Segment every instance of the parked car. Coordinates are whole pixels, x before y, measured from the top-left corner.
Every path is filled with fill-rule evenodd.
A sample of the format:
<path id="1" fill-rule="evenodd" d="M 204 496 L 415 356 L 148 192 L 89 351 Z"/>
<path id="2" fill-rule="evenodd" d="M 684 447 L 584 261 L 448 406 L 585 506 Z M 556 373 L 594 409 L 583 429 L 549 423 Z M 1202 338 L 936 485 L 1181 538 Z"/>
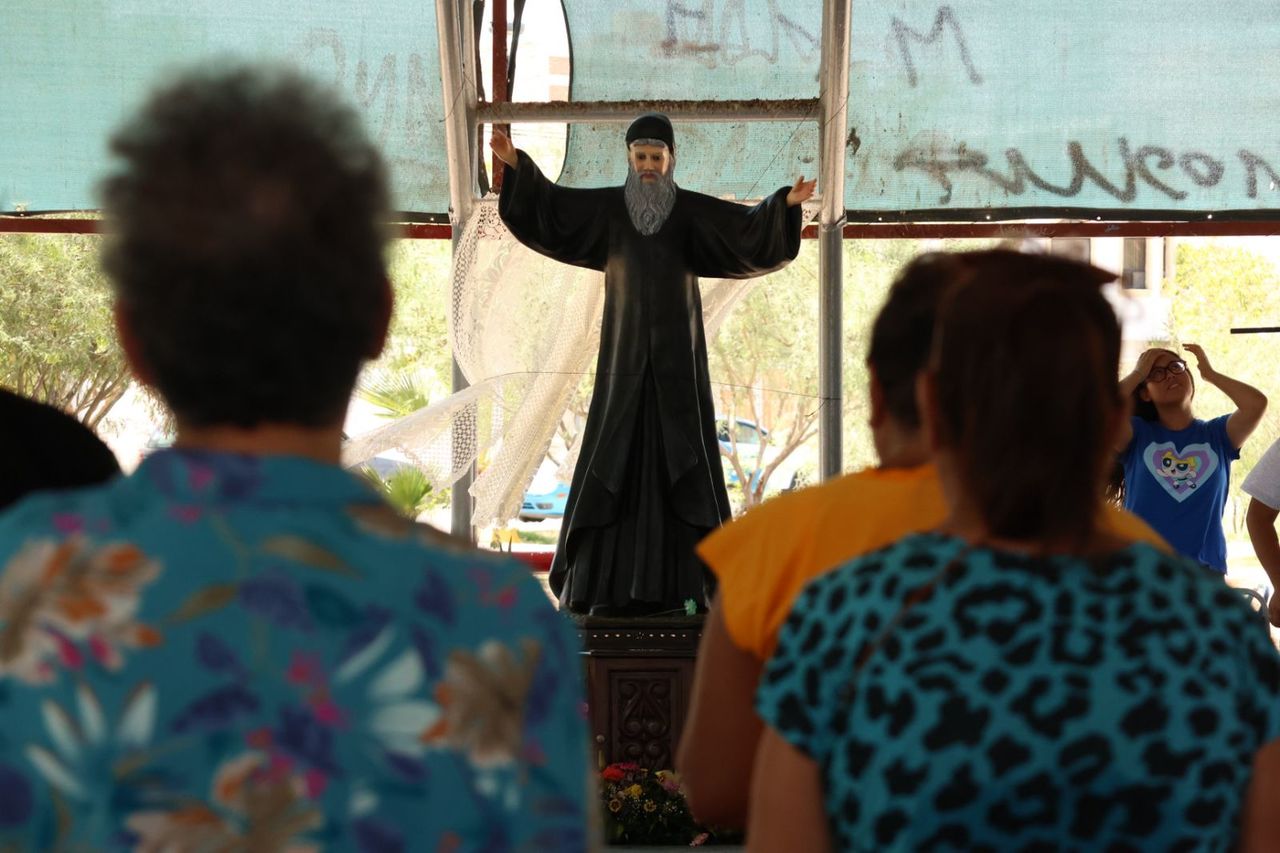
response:
<path id="1" fill-rule="evenodd" d="M 526 521 L 538 521 L 553 518 L 562 518 L 564 514 L 569 490 L 569 485 L 557 480 L 550 490 L 544 492 L 526 491 L 519 514 L 520 519 Z"/>
<path id="2" fill-rule="evenodd" d="M 136 466 L 152 453 L 158 450 L 170 447 L 174 443 L 175 436 L 172 430 L 164 428 L 156 428 L 150 435 L 139 452 L 134 464 Z"/>
<path id="3" fill-rule="evenodd" d="M 555 477 L 555 466 L 545 459 L 523 497 L 518 519 L 525 521 L 536 521 L 563 517 L 570 486 Z M 747 419 L 736 418 L 734 424 L 735 432 L 731 440 L 728 418 L 721 417 L 716 420 L 717 436 L 723 454 L 733 453 L 735 444 L 739 461 L 744 471 L 759 476 L 756 470 L 763 438 L 768 437 L 768 430 Z M 774 471 L 766 485 L 766 492 L 770 494 L 797 487 L 802 479 L 798 473 L 802 461 L 799 453 L 793 453 Z M 727 485 L 738 483 L 738 474 L 726 461 L 723 465 Z M 776 449 L 770 446 L 766 451 L 766 465 Z"/>
<path id="4" fill-rule="evenodd" d="M 738 458 L 744 470 L 754 469 L 759 456 L 759 449 L 763 438 L 767 437 L 768 429 L 757 426 L 754 422 L 740 418 L 735 419 L 734 433 L 731 437 L 728 419 L 721 417 L 716 422 L 718 440 L 724 454 L 733 454 L 736 443 Z M 737 474 L 730 465 L 725 464 L 726 481 L 731 484 L 738 482 Z"/>
<path id="5" fill-rule="evenodd" d="M 765 459 L 760 458 L 761 446 L 769 434 L 768 430 L 747 419 L 735 418 L 732 440 L 729 431 L 729 420 L 721 416 L 716 422 L 718 439 L 724 455 L 733 454 L 736 443 L 737 457 L 744 473 L 750 473 L 754 484 L 755 480 L 778 453 L 778 447 L 770 444 L 765 451 Z M 800 487 L 805 479 L 800 472 L 804 461 L 803 446 L 786 457 L 772 473 L 764 488 L 767 495 Z M 738 473 L 727 459 L 722 461 L 727 486 L 739 483 Z"/>
<path id="6" fill-rule="evenodd" d="M 563 517 L 570 486 L 557 478 L 558 467 L 550 458 L 544 458 L 527 490 L 524 494 L 518 517 L 524 521 L 537 521 Z"/>

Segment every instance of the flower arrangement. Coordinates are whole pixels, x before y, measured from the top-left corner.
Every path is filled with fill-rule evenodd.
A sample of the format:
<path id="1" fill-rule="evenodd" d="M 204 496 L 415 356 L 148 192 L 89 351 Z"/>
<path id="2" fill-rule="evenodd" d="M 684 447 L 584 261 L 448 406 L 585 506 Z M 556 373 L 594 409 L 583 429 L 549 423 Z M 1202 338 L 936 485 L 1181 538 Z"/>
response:
<path id="1" fill-rule="evenodd" d="M 635 763 L 625 762 L 607 765 L 601 773 L 601 796 L 608 842 L 615 844 L 685 844 L 699 846 L 719 840 L 714 832 L 695 823 L 688 807 L 678 774 L 670 770 L 651 771 Z"/>
<path id="2" fill-rule="evenodd" d="M 678 775 L 672 771 L 663 770 L 652 772 L 638 764 L 628 762 L 609 764 L 601 773 L 601 793 L 606 826 L 606 836 L 611 843 L 662 843 L 687 844 L 700 834 L 687 806 Z"/>

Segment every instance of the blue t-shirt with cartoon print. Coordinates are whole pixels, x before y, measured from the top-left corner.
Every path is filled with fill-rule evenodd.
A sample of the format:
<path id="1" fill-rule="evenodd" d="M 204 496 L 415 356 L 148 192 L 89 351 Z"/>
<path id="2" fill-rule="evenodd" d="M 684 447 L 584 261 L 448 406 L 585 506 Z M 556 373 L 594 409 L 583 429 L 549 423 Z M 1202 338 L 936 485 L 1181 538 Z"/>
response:
<path id="1" fill-rule="evenodd" d="M 1125 479 L 1125 507 L 1146 521 L 1179 553 L 1221 572 L 1226 573 L 1226 546 L 1222 518 L 1230 482 L 1230 462 L 1240 457 L 1226 432 L 1227 414 L 1208 421 L 1196 419 L 1185 429 L 1171 431 L 1158 423 L 1131 416 L 1133 439 L 1121 456 Z"/>

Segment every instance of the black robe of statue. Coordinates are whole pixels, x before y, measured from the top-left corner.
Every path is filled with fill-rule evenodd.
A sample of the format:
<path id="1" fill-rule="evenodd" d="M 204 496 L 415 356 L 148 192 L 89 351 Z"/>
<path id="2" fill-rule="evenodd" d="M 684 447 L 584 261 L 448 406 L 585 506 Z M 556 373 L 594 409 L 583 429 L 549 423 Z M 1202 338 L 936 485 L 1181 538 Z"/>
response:
<path id="1" fill-rule="evenodd" d="M 695 544 L 730 515 L 715 426 L 715 408 L 710 386 L 698 277 L 746 278 L 778 270 L 798 254 L 801 228 L 801 207 L 787 207 L 785 186 L 754 208 L 680 189 L 670 216 L 657 233 L 646 238 L 635 229 L 627 211 L 623 188 L 565 189 L 547 180 L 523 151 L 516 169 L 505 167 L 499 214 L 515 237 L 529 248 L 561 262 L 603 271 L 605 291 L 600 345 L 594 389 L 549 582 L 565 609 L 602 615 L 631 615 L 680 609 L 688 598 L 705 608 L 704 569 L 694 553 Z"/>

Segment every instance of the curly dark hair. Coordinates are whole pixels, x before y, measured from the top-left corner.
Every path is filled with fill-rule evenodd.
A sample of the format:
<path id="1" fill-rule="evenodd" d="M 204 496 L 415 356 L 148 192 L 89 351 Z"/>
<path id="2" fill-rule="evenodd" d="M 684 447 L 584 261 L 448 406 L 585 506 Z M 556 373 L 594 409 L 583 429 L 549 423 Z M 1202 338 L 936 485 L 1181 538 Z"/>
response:
<path id="1" fill-rule="evenodd" d="M 101 187 L 110 235 L 103 262 L 157 389 L 181 422 L 202 426 L 277 423 L 325 427 L 342 416 L 363 360 L 377 353 L 389 308 L 384 252 L 389 201 L 384 165 L 354 110 L 327 89 L 294 72 L 275 68 L 239 66 L 191 71 L 159 89 L 113 137 L 109 146 L 120 162 Z"/>

